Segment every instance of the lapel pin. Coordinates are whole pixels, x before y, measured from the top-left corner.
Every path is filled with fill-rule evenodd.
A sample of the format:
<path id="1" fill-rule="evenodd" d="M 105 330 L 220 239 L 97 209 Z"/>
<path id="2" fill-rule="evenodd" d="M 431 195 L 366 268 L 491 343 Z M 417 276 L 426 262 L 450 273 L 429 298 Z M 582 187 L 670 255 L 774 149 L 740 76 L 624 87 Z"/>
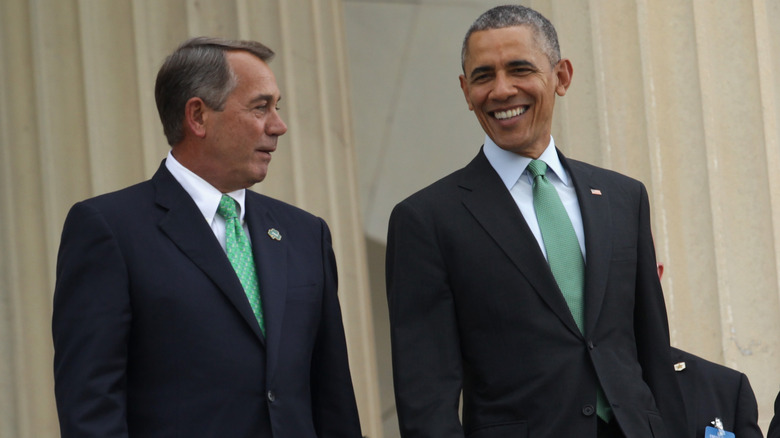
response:
<path id="1" fill-rule="evenodd" d="M 678 371 L 682 371 L 686 369 L 686 365 L 685 362 L 679 362 L 674 364 L 674 370 L 680 372 Z"/>
<path id="2" fill-rule="evenodd" d="M 271 239 L 278 241 L 282 240 L 282 236 L 280 232 L 274 228 L 272 228 L 268 230 L 268 235 L 269 235 Z"/>
<path id="3" fill-rule="evenodd" d="M 599 196 L 603 195 L 602 194 L 601 190 L 597 189 L 591 189 L 591 194 Z"/>

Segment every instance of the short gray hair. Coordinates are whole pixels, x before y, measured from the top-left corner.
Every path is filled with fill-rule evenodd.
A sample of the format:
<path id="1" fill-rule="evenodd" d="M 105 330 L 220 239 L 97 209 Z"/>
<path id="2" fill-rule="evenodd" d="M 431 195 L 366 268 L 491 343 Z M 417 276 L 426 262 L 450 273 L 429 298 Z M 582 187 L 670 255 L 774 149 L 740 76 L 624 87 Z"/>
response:
<path id="1" fill-rule="evenodd" d="M 517 26 L 530 26 L 534 32 L 536 42 L 547 56 L 553 67 L 561 58 L 560 49 L 556 31 L 551 22 L 540 13 L 530 8 L 519 5 L 505 5 L 495 7 L 487 11 L 477 18 L 468 30 L 463 41 L 461 56 L 461 63 L 465 74 L 465 60 L 468 50 L 468 41 L 473 32 Z"/>
<path id="2" fill-rule="evenodd" d="M 227 98 L 237 84 L 237 79 L 226 58 L 225 51 L 247 51 L 265 62 L 269 62 L 275 53 L 269 48 L 258 42 L 209 37 L 196 37 L 183 42 L 173 53 L 166 58 L 158 73 L 155 86 L 155 98 L 158 111 L 168 143 L 173 146 L 184 139 L 183 122 L 186 102 L 193 97 L 200 97 L 209 108 L 219 111 L 223 110 Z"/>

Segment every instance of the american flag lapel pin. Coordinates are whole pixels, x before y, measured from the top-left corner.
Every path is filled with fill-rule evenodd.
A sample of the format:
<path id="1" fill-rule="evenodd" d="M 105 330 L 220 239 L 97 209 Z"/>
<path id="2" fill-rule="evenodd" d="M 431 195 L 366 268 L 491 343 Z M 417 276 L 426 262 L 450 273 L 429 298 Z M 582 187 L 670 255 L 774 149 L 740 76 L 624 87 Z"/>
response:
<path id="1" fill-rule="evenodd" d="M 601 190 L 597 189 L 595 189 L 591 188 L 590 190 L 593 195 L 601 196 L 602 194 Z"/>

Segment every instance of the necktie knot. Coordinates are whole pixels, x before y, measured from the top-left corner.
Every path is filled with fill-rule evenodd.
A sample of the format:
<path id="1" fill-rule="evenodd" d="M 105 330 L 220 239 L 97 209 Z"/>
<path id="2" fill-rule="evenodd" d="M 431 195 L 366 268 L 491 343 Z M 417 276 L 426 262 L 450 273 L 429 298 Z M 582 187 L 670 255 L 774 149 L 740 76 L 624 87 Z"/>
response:
<path id="1" fill-rule="evenodd" d="M 528 165 L 528 169 L 531 173 L 534 178 L 541 176 L 545 176 L 547 169 L 547 165 L 544 161 L 540 160 L 532 160 Z"/>
<path id="2" fill-rule="evenodd" d="M 227 195 L 222 195 L 217 211 L 218 214 L 227 220 L 232 219 L 238 218 L 237 207 L 237 203 L 234 199 Z"/>

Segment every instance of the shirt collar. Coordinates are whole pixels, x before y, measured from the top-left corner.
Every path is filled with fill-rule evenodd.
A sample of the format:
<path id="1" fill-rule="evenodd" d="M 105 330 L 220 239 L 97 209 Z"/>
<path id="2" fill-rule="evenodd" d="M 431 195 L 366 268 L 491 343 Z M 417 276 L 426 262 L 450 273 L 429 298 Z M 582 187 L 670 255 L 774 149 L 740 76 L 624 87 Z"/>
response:
<path id="1" fill-rule="evenodd" d="M 210 226 L 213 222 L 221 199 L 223 194 L 217 189 L 195 173 L 185 167 L 175 159 L 170 151 L 169 152 L 165 164 L 167 168 L 179 183 L 191 197 Z M 239 219 L 243 224 L 245 213 L 245 193 L 246 189 L 241 189 L 227 194 L 239 203 Z"/>
<path id="2" fill-rule="evenodd" d="M 525 171 L 532 159 L 500 148 L 490 137 L 486 135 L 483 150 L 487 158 L 491 165 L 496 171 L 508 189 L 512 188 Z M 564 169 L 556 150 L 555 143 L 551 135 L 548 146 L 538 159 L 544 161 L 548 167 L 548 171 L 554 172 L 564 185 L 569 186 L 570 180 Z"/>

